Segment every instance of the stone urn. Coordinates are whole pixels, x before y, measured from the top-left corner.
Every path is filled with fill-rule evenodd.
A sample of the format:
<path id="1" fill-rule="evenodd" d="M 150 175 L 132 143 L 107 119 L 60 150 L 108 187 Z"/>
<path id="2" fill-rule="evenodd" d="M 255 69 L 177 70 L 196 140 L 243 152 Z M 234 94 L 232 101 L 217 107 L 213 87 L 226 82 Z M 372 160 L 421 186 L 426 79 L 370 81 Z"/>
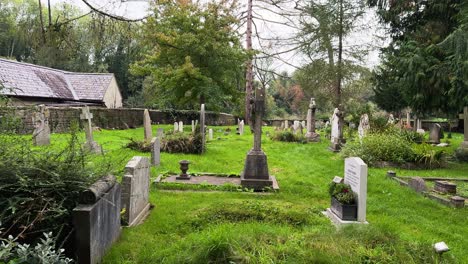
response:
<path id="1" fill-rule="evenodd" d="M 188 180 L 190 179 L 190 175 L 187 174 L 187 172 L 189 168 L 190 161 L 186 160 L 182 160 L 180 161 L 179 161 L 181 173 L 176 179 L 183 180 Z"/>

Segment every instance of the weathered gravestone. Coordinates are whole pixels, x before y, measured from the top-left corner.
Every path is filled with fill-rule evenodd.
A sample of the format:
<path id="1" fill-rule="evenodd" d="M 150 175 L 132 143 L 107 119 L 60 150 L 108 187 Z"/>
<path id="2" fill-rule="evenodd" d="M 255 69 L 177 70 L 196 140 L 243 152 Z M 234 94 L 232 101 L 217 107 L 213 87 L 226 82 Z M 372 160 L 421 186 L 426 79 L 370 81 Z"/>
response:
<path id="1" fill-rule="evenodd" d="M 121 188 L 119 183 L 117 183 L 114 176 L 106 176 L 98 181 L 86 190 L 80 194 L 80 198 L 79 205 L 73 209 L 72 217 L 75 230 L 76 251 L 75 254 L 80 264 L 91 264 L 100 263 L 101 259 L 114 242 L 116 242 L 121 233 L 121 221 L 120 217 L 121 205 Z"/>
<path id="2" fill-rule="evenodd" d="M 144 112 L 143 122 L 144 124 L 144 138 L 145 142 L 150 142 L 152 138 L 152 132 L 151 121 L 148 109 L 145 109 Z"/>
<path id="3" fill-rule="evenodd" d="M 86 137 L 85 148 L 86 149 L 91 152 L 96 153 L 102 153 L 102 149 L 97 142 L 94 141 L 93 136 L 92 121 L 93 115 L 90 111 L 88 106 L 85 106 L 82 110 L 82 114 L 80 115 L 80 119 L 85 120 L 84 128 Z"/>
<path id="4" fill-rule="evenodd" d="M 200 117 L 200 131 L 202 138 L 202 148 L 201 153 L 204 153 L 205 151 L 205 146 L 206 142 L 205 137 L 206 137 L 205 132 L 206 134 L 205 127 L 205 104 L 201 104 Z"/>
<path id="5" fill-rule="evenodd" d="M 149 198 L 150 176 L 150 163 L 147 157 L 135 156 L 127 163 L 122 181 L 122 209 L 125 209 L 123 216 L 123 221 L 129 226 L 133 226 L 139 224 L 147 215 L 150 209 Z"/>
<path id="6" fill-rule="evenodd" d="M 343 112 L 339 109 L 341 108 L 335 108 L 333 115 L 331 119 L 331 144 L 329 148 L 332 151 L 336 152 L 340 151 L 341 147 L 344 142 L 343 137 Z"/>
<path id="7" fill-rule="evenodd" d="M 442 137 L 442 133 L 441 126 L 437 123 L 433 125 L 430 131 L 429 139 L 429 143 L 435 144 L 439 144 Z"/>
<path id="8" fill-rule="evenodd" d="M 179 132 L 183 132 L 183 122 L 181 121 L 179 121 L 178 128 Z"/>
<path id="9" fill-rule="evenodd" d="M 209 129 L 209 140 L 213 140 L 213 129 Z"/>
<path id="10" fill-rule="evenodd" d="M 464 140 L 461 144 L 460 148 L 468 150 L 468 106 L 466 106 L 463 111 L 464 129 Z"/>
<path id="11" fill-rule="evenodd" d="M 174 133 L 178 132 L 179 130 L 178 126 L 178 122 L 174 122 Z"/>
<path id="12" fill-rule="evenodd" d="M 297 134 L 299 131 L 300 122 L 296 120 L 293 122 L 293 130 L 294 134 Z"/>
<path id="13" fill-rule="evenodd" d="M 196 132 L 195 131 L 195 121 L 193 120 L 191 120 L 191 123 L 192 133 Z"/>
<path id="14" fill-rule="evenodd" d="M 157 166 L 160 165 L 160 145 L 161 145 L 159 137 L 154 137 L 151 141 L 151 163 L 153 166 Z"/>
<path id="15" fill-rule="evenodd" d="M 32 120 L 34 125 L 34 129 L 32 137 L 33 141 L 33 144 L 38 146 L 45 145 L 50 145 L 50 134 L 49 119 L 50 115 L 49 111 L 45 105 L 38 105 L 40 106 L 36 107 L 36 111 L 33 115 Z"/>
<path id="16" fill-rule="evenodd" d="M 261 190 L 266 187 L 273 187 L 273 182 L 274 178 L 269 175 L 267 160 L 267 157 L 261 148 L 262 123 L 262 119 L 264 111 L 264 101 L 265 93 L 264 89 L 256 89 L 255 97 L 250 100 L 251 105 L 250 120 L 252 120 L 254 132 L 254 146 L 247 154 L 243 171 L 241 174 L 241 185 L 244 187 L 251 188 L 255 190 Z"/>
<path id="17" fill-rule="evenodd" d="M 286 131 L 289 127 L 289 122 L 290 121 L 286 120 L 284 122 L 284 128 Z"/>
<path id="18" fill-rule="evenodd" d="M 427 191 L 427 187 L 424 180 L 422 178 L 418 177 L 413 177 L 409 180 L 408 185 L 409 187 L 415 191 L 419 193 L 425 192 Z"/>
<path id="19" fill-rule="evenodd" d="M 370 129 L 369 118 L 367 114 L 363 114 L 361 117 L 360 122 L 358 128 L 359 139 L 360 137 L 361 141 L 362 139 L 366 135 L 368 130 Z"/>
<path id="20" fill-rule="evenodd" d="M 239 135 L 243 135 L 244 133 L 244 120 L 241 120 L 239 123 Z"/>
<path id="21" fill-rule="evenodd" d="M 307 131 L 305 136 L 307 140 L 308 141 L 312 142 L 316 142 L 320 141 L 320 135 L 316 133 L 316 129 L 315 118 L 316 107 L 315 98 L 311 98 L 310 100 L 309 107 L 307 115 Z"/>
<path id="22" fill-rule="evenodd" d="M 164 137 L 164 129 L 162 128 L 158 128 L 157 131 L 157 136 L 160 140 L 161 139 Z"/>
<path id="23" fill-rule="evenodd" d="M 367 165 L 363 162 L 361 158 L 357 157 L 351 157 L 345 159 L 344 182 L 345 183 L 350 185 L 352 190 L 357 194 L 357 204 L 358 206 L 357 221 L 362 223 L 366 222 L 367 188 L 367 179 L 368 169 Z"/>

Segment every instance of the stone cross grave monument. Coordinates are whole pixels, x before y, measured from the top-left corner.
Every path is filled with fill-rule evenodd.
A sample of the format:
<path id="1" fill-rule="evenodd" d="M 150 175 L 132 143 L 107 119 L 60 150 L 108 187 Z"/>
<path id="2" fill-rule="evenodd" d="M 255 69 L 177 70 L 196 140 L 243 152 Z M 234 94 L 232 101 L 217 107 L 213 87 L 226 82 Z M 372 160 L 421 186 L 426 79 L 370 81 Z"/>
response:
<path id="1" fill-rule="evenodd" d="M 357 194 L 357 202 L 358 208 L 357 217 L 357 221 L 362 223 L 366 222 L 366 214 L 367 192 L 367 179 L 368 169 L 367 165 L 363 162 L 361 158 L 357 157 L 351 157 L 345 159 L 344 179 L 344 183 L 349 184 L 354 192 Z"/>
<path id="2" fill-rule="evenodd" d="M 134 156 L 127 164 L 125 168 L 125 174 L 122 179 L 122 200 L 121 204 L 123 210 L 125 207 L 125 211 L 123 215 L 123 221 L 129 226 L 133 226 L 139 224 L 147 215 L 150 209 L 149 198 L 150 176 L 150 163 L 148 157 Z"/>
<path id="3" fill-rule="evenodd" d="M 50 134 L 49 119 L 50 115 L 49 111 L 45 105 L 38 105 L 40 106 L 36 107 L 36 111 L 33 115 L 32 120 L 35 128 L 33 132 L 32 138 L 33 140 L 33 144 L 37 146 L 46 145 L 50 145 Z"/>
<path id="4" fill-rule="evenodd" d="M 307 131 L 305 136 L 308 142 L 316 142 L 320 141 L 320 135 L 315 132 L 316 129 L 315 124 L 315 117 L 316 107 L 315 98 L 311 98 L 310 100 L 309 107 L 307 114 Z"/>
<path id="5" fill-rule="evenodd" d="M 273 182 L 272 178 L 269 174 L 268 170 L 267 157 L 261 148 L 262 122 L 262 117 L 264 112 L 265 94 L 264 89 L 256 89 L 255 98 L 250 99 L 251 106 L 250 119 L 253 123 L 254 135 L 254 142 L 253 147 L 247 154 L 244 169 L 241 175 L 241 185 L 244 187 L 251 188 L 255 190 L 261 190 L 265 187 L 273 187 Z"/>
<path id="6" fill-rule="evenodd" d="M 88 106 L 86 106 L 82 108 L 82 114 L 80 115 L 80 119 L 85 121 L 84 128 L 86 137 L 85 148 L 89 151 L 93 153 L 102 153 L 102 149 L 97 142 L 94 141 L 93 136 L 92 121 L 93 115 L 90 111 Z"/>
<path id="7" fill-rule="evenodd" d="M 332 151 L 336 152 L 340 151 L 341 147 L 344 142 L 343 137 L 343 113 L 339 106 L 338 108 L 335 108 L 333 115 L 331 119 L 331 144 L 329 148 Z"/>
<path id="8" fill-rule="evenodd" d="M 144 138 L 145 142 L 150 142 L 152 138 L 152 133 L 151 120 L 148 109 L 145 109 L 144 112 L 143 122 L 144 126 Z"/>

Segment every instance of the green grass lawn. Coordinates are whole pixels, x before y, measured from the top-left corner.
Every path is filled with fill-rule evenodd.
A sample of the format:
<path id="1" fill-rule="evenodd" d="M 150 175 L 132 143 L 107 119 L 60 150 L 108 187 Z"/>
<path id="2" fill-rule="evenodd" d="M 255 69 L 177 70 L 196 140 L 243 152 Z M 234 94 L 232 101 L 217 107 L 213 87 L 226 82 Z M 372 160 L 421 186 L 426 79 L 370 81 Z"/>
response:
<path id="1" fill-rule="evenodd" d="M 386 178 L 386 169 L 369 168 L 368 183 L 367 216 L 370 225 L 337 229 L 320 213 L 331 204 L 327 191 L 328 184 L 335 175 L 343 176 L 344 161 L 340 156 L 327 150 L 329 142 L 323 138 L 322 143 L 306 144 L 275 142 L 263 135 L 262 149 L 267 153 L 270 173 L 276 176 L 281 189 L 279 193 L 263 194 L 234 192 L 165 191 L 153 186 L 150 195 L 151 203 L 155 206 L 145 223 L 136 227 L 124 228 L 120 239 L 111 249 L 104 259 L 104 263 L 436 263 L 431 244 L 444 240 L 450 248 L 440 263 L 468 263 L 468 210 L 450 208 L 428 199 Z M 160 167 L 152 169 L 152 178 L 163 172 L 179 172 L 178 160 L 187 159 L 191 161 L 189 172 L 240 173 L 243 167 L 246 153 L 252 146 L 253 136 L 248 132 L 243 136 L 232 134 L 227 136 L 217 130 L 226 127 L 214 127 L 214 140 L 207 143 L 207 150 L 204 155 L 162 154 Z M 105 159 L 111 162 L 114 173 L 120 176 L 127 161 L 134 155 L 149 156 L 149 153 L 143 153 L 123 148 L 130 137 L 142 140 L 143 128 L 119 131 L 104 130 L 95 134 L 95 139 L 105 148 L 105 158 L 96 156 L 93 160 L 98 166 Z M 408 171 L 394 168 L 400 176 L 425 176 L 468 177 L 468 164 L 451 163 L 447 169 Z M 55 146 L 65 142 L 66 135 L 56 134 L 51 137 Z M 462 135 L 454 134 L 451 151 L 461 143 Z M 153 134 L 160 127 L 170 130 L 171 126 L 153 126 Z"/>

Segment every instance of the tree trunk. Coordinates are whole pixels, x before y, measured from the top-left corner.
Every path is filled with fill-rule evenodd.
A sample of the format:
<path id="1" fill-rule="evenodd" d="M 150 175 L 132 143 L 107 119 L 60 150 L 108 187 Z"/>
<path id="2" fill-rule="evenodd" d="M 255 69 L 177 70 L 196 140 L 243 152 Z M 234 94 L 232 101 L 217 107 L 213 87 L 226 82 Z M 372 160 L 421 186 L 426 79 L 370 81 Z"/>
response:
<path id="1" fill-rule="evenodd" d="M 52 25 L 52 18 L 51 7 L 50 0 L 48 0 L 48 18 L 49 32 L 50 30 L 50 29 Z"/>
<path id="2" fill-rule="evenodd" d="M 45 33 L 44 22 L 42 10 L 42 5 L 41 0 L 38 0 L 39 12 L 40 22 L 41 26 L 41 30 L 43 42 L 45 45 L 46 41 L 46 37 Z"/>
<path id="3" fill-rule="evenodd" d="M 247 63 L 246 75 L 245 106 L 245 120 L 252 128 L 251 123 L 251 121 L 249 116 L 250 110 L 250 99 L 252 94 L 253 84 L 253 78 L 252 59 L 249 58 L 248 62 Z M 254 0 L 248 0 L 247 20 L 246 43 L 246 47 L 248 53 L 252 50 L 252 1 Z"/>
<path id="4" fill-rule="evenodd" d="M 340 0 L 339 5 L 339 33 L 338 38 L 339 36 L 338 51 L 337 72 L 336 94 L 336 108 L 337 106 L 338 108 L 341 103 L 341 92 L 342 70 L 342 63 L 343 41 L 343 15 L 344 17 L 343 10 L 343 0 Z"/>

